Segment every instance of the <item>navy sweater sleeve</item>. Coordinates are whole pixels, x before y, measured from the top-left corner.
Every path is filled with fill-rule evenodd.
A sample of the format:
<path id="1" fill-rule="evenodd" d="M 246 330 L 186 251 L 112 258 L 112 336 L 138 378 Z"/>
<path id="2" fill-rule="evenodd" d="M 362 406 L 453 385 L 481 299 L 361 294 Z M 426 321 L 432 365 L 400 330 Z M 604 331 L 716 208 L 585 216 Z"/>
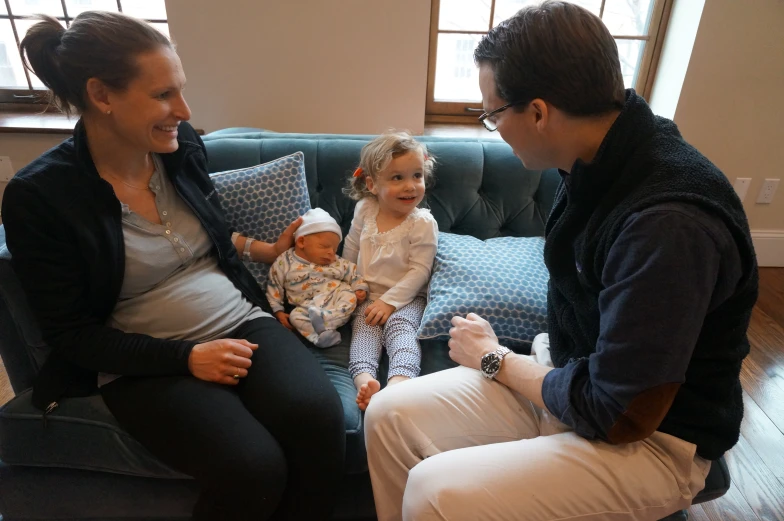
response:
<path id="1" fill-rule="evenodd" d="M 669 409 L 681 384 L 707 313 L 730 296 L 741 275 L 740 256 L 725 225 L 717 218 L 687 204 L 664 204 L 630 216 L 610 251 L 602 275 L 603 290 L 599 294 L 600 332 L 594 353 L 586 358 L 571 361 L 565 366 L 547 373 L 543 383 L 543 399 L 548 409 L 579 434 L 590 439 L 598 438 L 615 444 L 644 439 L 656 430 Z"/>

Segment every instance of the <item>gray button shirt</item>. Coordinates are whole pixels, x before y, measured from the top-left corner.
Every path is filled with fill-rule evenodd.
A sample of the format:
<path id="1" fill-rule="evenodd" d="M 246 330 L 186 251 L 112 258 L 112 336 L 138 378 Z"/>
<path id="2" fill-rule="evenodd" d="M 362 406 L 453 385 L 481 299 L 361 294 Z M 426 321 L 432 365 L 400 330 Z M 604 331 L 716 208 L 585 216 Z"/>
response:
<path id="1" fill-rule="evenodd" d="M 248 320 L 269 315 L 246 299 L 219 267 L 210 238 L 196 216 L 177 193 L 169 178 L 165 175 L 161 161 L 155 156 L 156 169 L 148 185 L 156 197 L 156 204 L 162 224 L 151 223 L 123 204 L 122 224 L 126 257 L 124 278 L 118 302 L 107 324 L 122 331 L 146 334 L 157 338 L 182 339 L 204 342 L 224 337 Z"/>

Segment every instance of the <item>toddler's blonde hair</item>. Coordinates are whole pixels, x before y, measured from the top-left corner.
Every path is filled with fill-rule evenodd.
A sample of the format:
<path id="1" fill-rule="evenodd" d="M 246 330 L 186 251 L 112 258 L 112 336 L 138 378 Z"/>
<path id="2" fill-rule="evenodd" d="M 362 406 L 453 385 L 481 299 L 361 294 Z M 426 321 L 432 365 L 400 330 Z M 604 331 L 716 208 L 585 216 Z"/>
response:
<path id="1" fill-rule="evenodd" d="M 355 200 L 360 200 L 369 196 L 374 196 L 367 188 L 365 177 L 369 176 L 376 182 L 378 174 L 386 168 L 393 159 L 412 151 L 421 151 L 425 159 L 423 173 L 426 187 L 431 187 L 434 167 L 436 163 L 435 158 L 427 150 L 426 146 L 414 139 L 408 131 L 397 131 L 391 130 L 377 137 L 365 145 L 362 149 L 358 168 L 362 169 L 361 175 L 349 179 L 347 188 L 343 190 L 349 197 Z"/>

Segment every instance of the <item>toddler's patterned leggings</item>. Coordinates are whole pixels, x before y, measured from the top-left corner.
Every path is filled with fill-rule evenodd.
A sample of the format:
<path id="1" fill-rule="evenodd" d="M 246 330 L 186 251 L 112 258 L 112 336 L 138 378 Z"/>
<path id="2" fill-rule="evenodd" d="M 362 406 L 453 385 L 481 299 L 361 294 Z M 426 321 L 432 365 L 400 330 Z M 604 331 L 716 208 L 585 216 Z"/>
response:
<path id="1" fill-rule="evenodd" d="M 399 375 L 413 378 L 418 376 L 420 370 L 421 350 L 416 336 L 426 304 L 424 297 L 417 297 L 410 303 L 392 313 L 384 326 L 370 326 L 365 323 L 364 311 L 371 302 L 367 301 L 357 307 L 353 321 L 353 332 L 350 350 L 349 372 L 353 378 L 362 373 L 368 373 L 376 378 L 378 365 L 383 347 L 386 347 L 389 360 L 389 378 Z"/>

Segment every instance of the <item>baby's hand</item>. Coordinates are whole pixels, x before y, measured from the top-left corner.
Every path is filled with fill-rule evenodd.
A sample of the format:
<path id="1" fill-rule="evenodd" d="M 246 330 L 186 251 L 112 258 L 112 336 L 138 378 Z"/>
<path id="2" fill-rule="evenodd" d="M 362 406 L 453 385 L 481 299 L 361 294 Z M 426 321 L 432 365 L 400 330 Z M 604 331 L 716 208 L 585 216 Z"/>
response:
<path id="1" fill-rule="evenodd" d="M 373 326 L 377 325 L 382 326 L 384 325 L 389 317 L 396 309 L 394 306 L 386 303 L 379 299 L 370 304 L 365 310 L 366 324 Z"/>
<path id="2" fill-rule="evenodd" d="M 283 325 L 290 330 L 293 330 L 293 328 L 289 321 L 289 314 L 286 313 L 282 311 L 277 311 L 279 312 L 275 312 L 275 316 L 278 321 Z"/>
<path id="3" fill-rule="evenodd" d="M 357 300 L 357 304 L 361 304 L 362 303 L 366 300 L 367 296 L 367 292 L 364 290 L 356 290 L 355 293 Z"/>

